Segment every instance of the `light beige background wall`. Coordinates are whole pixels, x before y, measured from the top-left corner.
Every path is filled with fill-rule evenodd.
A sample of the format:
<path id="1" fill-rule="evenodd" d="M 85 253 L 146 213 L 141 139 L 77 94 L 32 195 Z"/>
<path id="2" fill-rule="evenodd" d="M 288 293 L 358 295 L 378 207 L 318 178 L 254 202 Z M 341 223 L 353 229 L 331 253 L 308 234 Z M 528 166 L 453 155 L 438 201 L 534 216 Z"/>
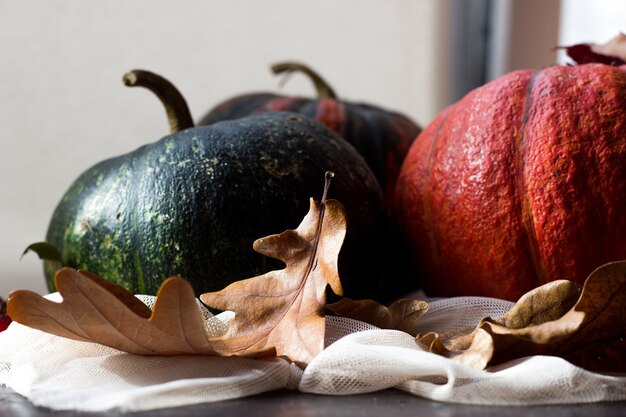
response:
<path id="1" fill-rule="evenodd" d="M 292 58 L 311 64 L 331 82 L 342 98 L 373 103 L 403 112 L 425 125 L 451 100 L 450 79 L 454 61 L 449 24 L 454 0 L 193 0 L 176 2 L 161 0 L 119 0 L 99 1 L 65 0 L 0 1 L 0 296 L 5 298 L 12 289 L 23 288 L 46 292 L 40 261 L 32 254 L 20 259 L 21 251 L 30 243 L 44 239 L 50 215 L 64 191 L 80 172 L 102 159 L 128 152 L 145 143 L 155 141 L 167 133 L 167 125 L 162 107 L 149 92 L 124 87 L 120 79 L 125 71 L 138 67 L 160 72 L 176 84 L 183 92 L 196 119 L 215 104 L 231 96 L 245 92 L 265 90 L 280 91 L 279 81 L 268 72 L 269 63 Z M 281 91 L 291 94 L 312 94 L 312 88 L 302 77 L 294 76 Z M 553 64 L 554 57 L 549 55 L 540 62 L 515 63 L 524 66 L 537 66 Z"/>
<path id="2" fill-rule="evenodd" d="M 406 112 L 422 123 L 428 122 L 445 100 L 446 88 L 436 85 L 446 72 L 439 54 L 444 39 L 432 31 L 448 1 L 414 0 L 315 0 L 237 0 L 177 1 L 149 0 L 121 1 L 44 0 L 16 1 L 0 0 L 0 296 L 5 297 L 12 289 L 23 288 L 45 291 L 40 262 L 33 253 L 20 260 L 21 251 L 30 243 L 44 239 L 50 215 L 64 191 L 80 172 L 102 159 L 131 151 L 168 133 L 166 120 L 161 106 L 149 92 L 123 87 L 121 80 L 123 73 L 138 66 L 164 74 L 182 90 L 196 119 L 216 103 L 238 93 L 265 90 L 280 91 L 279 80 L 269 74 L 269 63 L 292 58 L 311 64 L 334 85 L 339 95 L 347 99 L 367 101 Z M 312 94 L 312 87 L 301 77 L 294 76 L 282 90 L 288 93 Z"/>

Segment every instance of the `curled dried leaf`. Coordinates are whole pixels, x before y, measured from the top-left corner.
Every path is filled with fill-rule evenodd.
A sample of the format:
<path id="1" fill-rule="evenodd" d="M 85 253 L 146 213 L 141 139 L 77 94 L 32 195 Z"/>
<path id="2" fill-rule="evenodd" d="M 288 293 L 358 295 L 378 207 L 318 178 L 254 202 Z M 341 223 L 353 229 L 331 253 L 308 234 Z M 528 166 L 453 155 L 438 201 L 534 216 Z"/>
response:
<path id="1" fill-rule="evenodd" d="M 415 324 L 428 310 L 428 305 L 425 301 L 411 300 L 399 300 L 387 307 L 372 300 L 354 300 L 347 298 L 343 298 L 339 302 L 327 305 L 327 309 L 333 313 L 340 316 L 362 321 L 383 329 L 393 329 L 403 331 L 414 336 L 416 335 Z"/>
<path id="2" fill-rule="evenodd" d="M 559 282 L 540 287 L 525 296 L 504 316 L 496 320 L 484 318 L 471 333 L 444 335 L 428 334 L 417 338 L 419 344 L 432 351 L 480 369 L 514 359 L 534 355 L 552 355 L 562 357 L 577 365 L 593 371 L 626 372 L 626 363 L 623 359 L 626 352 L 626 261 L 606 264 L 594 271 L 587 279 L 576 303 L 565 312 L 566 306 L 570 304 L 578 290 L 576 286 Z"/>
<path id="3" fill-rule="evenodd" d="M 576 304 L 580 297 L 582 287 L 575 282 L 564 280 L 557 280 L 541 286 L 523 295 L 513 307 L 501 317 L 494 320 L 495 323 L 511 329 L 525 327 L 559 319 Z"/>
<path id="4" fill-rule="evenodd" d="M 522 296 L 514 306 L 501 317 L 494 319 L 487 317 L 482 319 L 475 328 L 444 333 L 440 334 L 432 333 L 418 336 L 417 341 L 424 348 L 451 358 L 456 356 L 458 361 L 466 363 L 479 363 L 474 359 L 467 361 L 461 355 L 473 345 L 477 330 L 481 328 L 483 322 L 489 321 L 511 329 L 530 326 L 557 319 L 562 316 L 574 306 L 580 296 L 581 288 L 578 284 L 564 280 L 557 280 L 534 289 Z M 482 353 L 486 362 L 490 359 L 493 352 L 487 350 Z M 439 343 L 433 344 L 434 337 Z M 436 351 L 432 350 L 431 346 L 436 347 Z"/>

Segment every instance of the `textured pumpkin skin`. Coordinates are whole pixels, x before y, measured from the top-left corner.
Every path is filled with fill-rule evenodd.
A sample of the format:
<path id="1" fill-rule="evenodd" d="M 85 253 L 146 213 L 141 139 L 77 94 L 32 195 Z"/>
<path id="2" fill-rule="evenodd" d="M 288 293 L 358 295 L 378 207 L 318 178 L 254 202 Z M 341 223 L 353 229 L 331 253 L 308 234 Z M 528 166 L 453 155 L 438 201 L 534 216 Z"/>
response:
<path id="1" fill-rule="evenodd" d="M 380 187 L 361 156 L 345 141 L 318 123 L 298 115 L 282 113 L 249 117 L 235 121 L 184 130 L 127 154 L 101 162 L 83 173 L 71 186 L 54 212 L 46 239 L 61 250 L 65 263 L 75 268 L 87 269 L 123 286 L 133 293 L 155 294 L 164 279 L 173 275 L 183 276 L 191 282 L 197 294 L 221 289 L 231 282 L 283 267 L 280 262 L 254 252 L 251 244 L 258 238 L 297 227 L 308 210 L 310 197 L 320 200 L 323 191 L 325 170 L 336 172 L 328 195 L 343 202 L 346 207 L 348 222 L 347 235 L 339 257 L 339 269 L 346 293 L 356 297 L 376 297 L 382 282 L 382 266 L 376 260 L 376 253 L 383 244 L 380 238 L 384 216 Z M 46 263 L 48 287 L 53 290 L 54 265 Z"/>
<path id="2" fill-rule="evenodd" d="M 294 112 L 314 119 L 323 124 L 344 138 L 355 147 L 367 162 L 382 187 L 385 206 L 391 210 L 394 199 L 395 186 L 401 165 L 412 143 L 421 131 L 420 127 L 406 116 L 365 104 L 327 98 L 311 99 L 307 98 L 282 96 L 268 93 L 254 93 L 235 97 L 220 104 L 203 117 L 198 124 L 209 125 L 222 120 L 231 120 L 250 115 L 268 112 L 285 111 Z"/>
<path id="3" fill-rule="evenodd" d="M 403 165 L 397 187 L 398 218 L 406 235 L 417 274 L 421 276 L 422 286 L 428 294 L 445 296 L 480 295 L 515 300 L 531 289 L 555 279 L 565 279 L 582 283 L 595 268 L 606 262 L 626 259 L 626 97 L 626 67 L 619 68 L 598 64 L 574 67 L 556 66 L 537 71 L 519 71 L 511 73 L 475 90 L 440 114 L 424 131 L 412 147 Z"/>

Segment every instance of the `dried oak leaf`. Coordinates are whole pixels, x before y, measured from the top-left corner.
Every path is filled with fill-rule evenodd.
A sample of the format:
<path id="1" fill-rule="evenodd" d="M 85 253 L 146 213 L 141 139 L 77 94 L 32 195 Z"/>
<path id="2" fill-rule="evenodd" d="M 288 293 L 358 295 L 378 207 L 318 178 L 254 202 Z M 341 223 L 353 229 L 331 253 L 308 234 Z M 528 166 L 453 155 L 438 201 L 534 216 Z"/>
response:
<path id="1" fill-rule="evenodd" d="M 428 305 L 425 301 L 411 300 L 398 300 L 387 307 L 372 300 L 354 300 L 347 298 L 343 298 L 339 302 L 327 305 L 326 309 L 336 315 L 362 321 L 383 329 L 391 329 L 403 331 L 414 336 L 417 334 L 415 330 L 416 327 L 415 323 L 428 311 Z"/>
<path id="2" fill-rule="evenodd" d="M 143 355 L 216 354 L 208 340 L 203 319 L 199 311 L 192 287 L 186 280 L 176 277 L 169 278 L 161 285 L 152 310 L 123 288 L 86 271 L 77 271 L 67 267 L 58 271 L 55 277 L 56 287 L 64 300 L 60 303 L 49 300 L 31 291 L 19 290 L 11 293 L 8 302 L 8 311 L 13 320 L 30 327 L 59 336 L 81 341 L 96 342 L 125 352 Z"/>
<path id="3" fill-rule="evenodd" d="M 321 203 L 310 199 L 310 209 L 297 229 L 255 240 L 253 247 L 258 253 L 284 261 L 287 267 L 249 279 L 233 283 L 221 291 L 203 294 L 199 297 L 206 304 L 217 309 L 235 311 L 236 315 L 224 336 L 210 340 L 212 344 L 220 354 L 242 354 L 275 346 L 278 355 L 285 356 L 300 366 L 304 366 L 323 349 L 325 332 L 325 292 L 328 284 L 337 296 L 343 293 L 337 270 L 338 254 L 346 234 L 346 219 L 343 205 L 335 200 L 326 200 L 326 190 Z"/>
<path id="4" fill-rule="evenodd" d="M 417 342 L 431 352 L 449 357 L 473 367 L 481 369 L 485 368 L 493 356 L 493 346 L 481 327 L 484 322 L 491 321 L 511 329 L 540 324 L 547 321 L 558 319 L 574 306 L 581 293 L 581 287 L 577 284 L 570 281 L 557 280 L 534 289 L 521 297 L 515 305 L 503 316 L 494 320 L 490 318 L 483 318 L 475 328 L 440 334 L 431 332 L 417 337 Z"/>
<path id="5" fill-rule="evenodd" d="M 583 288 L 578 284 L 574 282 L 565 280 L 556 280 L 536 288 L 522 296 L 512 308 L 502 316 L 494 320 L 495 323 L 511 329 L 517 329 L 540 324 L 550 321 L 556 320 L 560 318 L 575 306 L 579 299 Z"/>
<path id="6" fill-rule="evenodd" d="M 534 355 L 549 355 L 562 357 L 574 364 L 593 371 L 626 372 L 626 316 L 626 261 L 606 264 L 594 271 L 587 279 L 575 305 L 561 314 L 565 307 L 572 302 L 578 290 L 575 285 L 564 282 L 550 283 L 533 291 L 519 301 L 513 309 L 504 316 L 495 320 L 488 318 L 482 320 L 474 331 L 468 334 L 440 336 L 432 333 L 417 337 L 418 343 L 434 352 L 480 369 L 518 358 Z"/>

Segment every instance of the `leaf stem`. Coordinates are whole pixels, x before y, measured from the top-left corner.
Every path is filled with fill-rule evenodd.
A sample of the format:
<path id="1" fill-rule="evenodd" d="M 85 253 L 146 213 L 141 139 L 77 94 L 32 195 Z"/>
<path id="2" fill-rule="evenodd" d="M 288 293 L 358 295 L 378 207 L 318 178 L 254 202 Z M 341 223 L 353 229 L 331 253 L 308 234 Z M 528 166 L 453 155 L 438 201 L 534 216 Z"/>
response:
<path id="1" fill-rule="evenodd" d="M 334 172 L 330 171 L 326 171 L 325 176 L 325 182 L 323 194 L 322 198 L 321 203 L 325 203 L 327 199 L 328 193 L 332 180 L 332 179 L 335 175 Z"/>

